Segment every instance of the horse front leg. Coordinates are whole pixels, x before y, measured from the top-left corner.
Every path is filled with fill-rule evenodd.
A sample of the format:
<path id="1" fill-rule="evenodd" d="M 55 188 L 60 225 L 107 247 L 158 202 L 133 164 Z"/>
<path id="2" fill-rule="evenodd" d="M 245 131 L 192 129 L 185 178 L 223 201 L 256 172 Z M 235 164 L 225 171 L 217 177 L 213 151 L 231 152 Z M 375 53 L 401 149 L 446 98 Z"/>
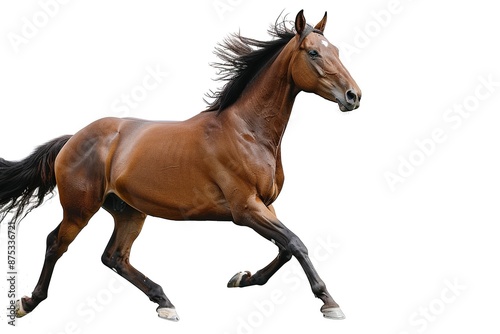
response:
<path id="1" fill-rule="evenodd" d="M 292 256 L 291 252 L 290 252 L 285 249 L 280 249 L 277 257 L 268 265 L 254 274 L 252 275 L 250 271 L 246 271 L 240 272 L 234 275 L 230 280 L 227 285 L 227 286 L 231 288 L 236 287 L 245 287 L 255 285 L 262 285 L 266 284 L 269 279 L 286 263 L 290 260 Z"/>
<path id="2" fill-rule="evenodd" d="M 266 284 L 271 277 L 285 264 L 292 258 L 292 254 L 285 249 L 279 249 L 278 255 L 272 262 L 262 269 L 258 271 L 252 275 L 250 271 L 243 271 L 239 272 L 232 277 L 226 286 L 230 288 L 239 287 L 244 287 L 256 285 L 262 285 Z M 268 207 L 272 214 L 276 215 L 275 211 L 272 205 Z"/>
<path id="3" fill-rule="evenodd" d="M 308 255 L 308 251 L 306 247 L 300 239 L 282 223 L 278 220 L 273 210 L 266 207 L 258 198 L 252 197 L 246 203 L 240 206 L 234 206 L 243 209 L 233 213 L 234 222 L 239 225 L 248 226 L 265 238 L 277 245 L 279 249 L 278 257 L 267 266 L 253 275 L 248 272 L 242 272 L 235 275 L 227 285 L 231 287 L 243 287 L 258 284 L 262 285 L 294 255 L 303 269 L 307 277 L 314 295 L 323 301 L 323 305 L 321 311 L 325 318 L 334 319 L 344 319 L 345 317 L 339 306 L 334 300 L 328 291 L 325 284 L 315 269 Z"/>

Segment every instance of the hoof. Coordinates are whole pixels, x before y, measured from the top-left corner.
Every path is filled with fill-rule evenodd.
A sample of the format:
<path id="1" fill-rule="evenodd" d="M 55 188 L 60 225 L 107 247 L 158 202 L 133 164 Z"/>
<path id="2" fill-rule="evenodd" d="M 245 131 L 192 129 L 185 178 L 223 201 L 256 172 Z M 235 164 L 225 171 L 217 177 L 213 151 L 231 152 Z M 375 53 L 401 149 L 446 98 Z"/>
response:
<path id="1" fill-rule="evenodd" d="M 19 300 L 17 300 L 15 305 L 16 309 L 15 308 L 16 313 L 16 317 L 19 318 L 23 317 L 29 313 L 25 311 L 23 307 L 22 300 L 22 298 Z M 26 296 L 22 297 L 24 298 L 29 298 Z"/>
<path id="2" fill-rule="evenodd" d="M 177 322 L 180 320 L 175 308 L 159 308 L 157 309 L 158 317 L 159 317 L 163 319 L 175 322 Z"/>
<path id="3" fill-rule="evenodd" d="M 227 285 L 227 287 L 231 288 L 236 287 L 240 287 L 241 280 L 245 277 L 250 277 L 251 275 L 252 274 L 248 271 L 244 271 L 246 272 L 240 272 L 233 276 L 230 280 Z"/>
<path id="4" fill-rule="evenodd" d="M 336 308 L 332 308 L 322 309 L 323 316 L 328 319 L 339 320 L 345 319 L 345 316 L 341 309 L 338 307 L 334 307 Z"/>

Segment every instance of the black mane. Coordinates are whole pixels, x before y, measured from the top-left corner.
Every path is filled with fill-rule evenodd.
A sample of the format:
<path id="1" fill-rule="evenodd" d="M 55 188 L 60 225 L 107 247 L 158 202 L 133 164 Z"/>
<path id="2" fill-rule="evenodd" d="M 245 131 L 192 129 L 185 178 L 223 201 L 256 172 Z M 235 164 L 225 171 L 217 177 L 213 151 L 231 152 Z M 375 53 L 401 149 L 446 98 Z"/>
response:
<path id="1" fill-rule="evenodd" d="M 261 41 L 241 36 L 239 33 L 232 35 L 221 43 L 215 48 L 215 53 L 223 62 L 211 64 L 218 70 L 218 80 L 227 82 L 222 88 L 215 92 L 210 91 L 207 96 L 215 100 L 209 104 L 207 111 L 215 111 L 220 112 L 235 102 L 246 87 L 256 76 L 283 48 L 296 34 L 294 29 L 287 26 L 290 25 L 293 27 L 293 22 L 286 21 L 286 16 L 281 22 L 277 22 L 271 26 L 268 32 L 274 39 L 270 41 Z"/>

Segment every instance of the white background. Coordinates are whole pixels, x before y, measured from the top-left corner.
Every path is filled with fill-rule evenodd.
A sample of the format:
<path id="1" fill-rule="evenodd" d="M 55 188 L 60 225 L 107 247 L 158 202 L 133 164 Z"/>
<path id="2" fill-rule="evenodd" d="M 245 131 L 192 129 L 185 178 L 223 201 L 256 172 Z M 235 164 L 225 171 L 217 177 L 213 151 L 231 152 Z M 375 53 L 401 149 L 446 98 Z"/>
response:
<path id="1" fill-rule="evenodd" d="M 276 206 L 279 218 L 305 241 L 329 290 L 345 312 L 348 319 L 335 322 L 321 318 L 320 301 L 315 299 L 295 259 L 290 262 L 265 286 L 245 289 L 226 289 L 226 283 L 237 270 L 259 270 L 276 256 L 276 248 L 250 230 L 219 222 L 172 222 L 149 218 L 132 251 L 131 263 L 161 285 L 176 307 L 182 321 L 173 324 L 157 318 L 154 305 L 141 292 L 100 263 L 100 256 L 112 232 L 112 218 L 102 211 L 95 216 L 56 266 L 48 298 L 31 314 L 19 320 L 15 329 L 6 325 L 5 311 L 0 312 L 1 331 L 24 333 L 103 333 L 116 332 L 221 333 L 273 333 L 292 332 L 379 333 L 389 334 L 499 332 L 499 244 L 498 240 L 500 168 L 499 150 L 500 60 L 498 11 L 490 0 L 462 2 L 421 0 L 295 1 L 228 0 L 212 1 L 69 1 L 54 8 L 54 1 L 4 1 L 0 6 L 0 156 L 11 161 L 26 157 L 34 147 L 63 134 L 75 132 L 93 120 L 106 116 L 128 116 L 152 119 L 185 119 L 204 109 L 203 94 L 220 86 L 210 62 L 216 60 L 212 53 L 214 46 L 230 33 L 239 31 L 246 36 L 267 40 L 266 30 L 284 8 L 291 18 L 302 8 L 309 23 L 316 24 L 328 10 L 327 38 L 341 48 L 341 58 L 364 93 L 360 109 L 350 113 L 339 113 L 337 105 L 305 92 L 298 97 L 283 145 L 286 184 Z M 19 233 L 19 294 L 29 294 L 35 285 L 43 263 L 46 235 L 61 221 L 61 210 L 56 196 L 23 220 Z M 169 73 L 135 108 L 117 113 L 115 102 L 141 85 L 150 68 Z M 38 19 L 38 29 L 18 46 L 12 44 L 12 36 L 23 36 L 23 26 Z M 386 179 L 387 173 L 406 174 L 392 189 Z M 6 279 L 1 279 L 1 305 L 7 305 Z M 44 3 L 51 3 L 53 14 L 43 21 Z M 465 119 L 449 112 L 460 107 L 469 114 Z M 428 144 L 435 131 L 441 132 L 441 142 Z M 2 227 L 2 253 L 6 253 L 4 223 Z M 0 256 L 1 268 L 6 267 L 6 256 Z M 427 143 L 427 153 L 416 142 Z M 481 80 L 495 83 L 488 89 Z M 412 158 L 414 165 L 400 166 Z"/>

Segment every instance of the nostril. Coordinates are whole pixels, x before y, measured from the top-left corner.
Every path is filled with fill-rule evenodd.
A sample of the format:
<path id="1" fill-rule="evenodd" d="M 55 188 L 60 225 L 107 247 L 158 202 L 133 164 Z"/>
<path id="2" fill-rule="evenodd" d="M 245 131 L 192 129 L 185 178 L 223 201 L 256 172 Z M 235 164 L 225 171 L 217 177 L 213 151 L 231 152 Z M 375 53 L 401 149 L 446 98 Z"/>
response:
<path id="1" fill-rule="evenodd" d="M 350 89 L 345 93 L 346 101 L 351 104 L 356 104 L 358 101 L 358 96 L 354 91 Z"/>

